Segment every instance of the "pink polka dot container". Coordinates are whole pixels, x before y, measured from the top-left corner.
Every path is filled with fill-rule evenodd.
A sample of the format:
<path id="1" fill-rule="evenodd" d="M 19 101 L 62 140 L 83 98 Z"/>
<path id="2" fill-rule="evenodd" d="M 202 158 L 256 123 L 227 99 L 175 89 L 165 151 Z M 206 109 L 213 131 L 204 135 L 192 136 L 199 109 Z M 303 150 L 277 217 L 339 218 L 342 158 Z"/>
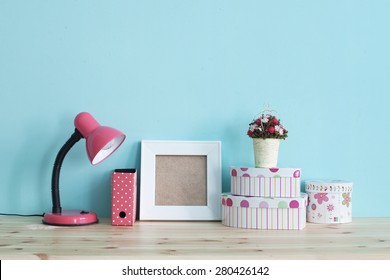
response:
<path id="1" fill-rule="evenodd" d="M 331 224 L 347 223 L 352 222 L 352 199 L 353 183 L 349 181 L 335 180 L 321 181 L 323 180 L 310 180 L 305 182 L 305 188 L 308 195 L 309 202 L 307 208 L 307 221 L 312 223 Z"/>
<path id="2" fill-rule="evenodd" d="M 307 193 L 300 193 L 299 197 L 289 198 L 250 197 L 232 195 L 231 193 L 224 193 L 222 196 L 222 224 L 230 227 L 250 229 L 275 230 L 302 230 L 306 225 L 306 210 L 308 199 Z"/>
<path id="3" fill-rule="evenodd" d="M 111 224 L 114 226 L 131 226 L 135 223 L 136 217 L 136 209 L 137 187 L 137 173 L 136 169 L 117 169 L 112 173 L 111 182 L 111 199 L 112 203 L 111 208 Z"/>
<path id="4" fill-rule="evenodd" d="M 300 196 L 301 168 L 241 168 L 233 167 L 230 169 L 231 179 L 231 193 L 235 195 L 247 196 L 270 197 L 295 197 Z"/>

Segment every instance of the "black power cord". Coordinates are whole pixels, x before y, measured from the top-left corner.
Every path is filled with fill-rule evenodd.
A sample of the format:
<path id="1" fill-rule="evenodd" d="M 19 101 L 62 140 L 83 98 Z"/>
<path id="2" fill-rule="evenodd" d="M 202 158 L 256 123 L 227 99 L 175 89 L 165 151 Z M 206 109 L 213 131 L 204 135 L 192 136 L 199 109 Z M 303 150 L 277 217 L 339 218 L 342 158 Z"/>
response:
<path id="1" fill-rule="evenodd" d="M 26 217 L 42 217 L 44 216 L 44 212 L 43 214 L 20 214 L 4 213 L 0 213 L 0 216 L 11 216 Z"/>

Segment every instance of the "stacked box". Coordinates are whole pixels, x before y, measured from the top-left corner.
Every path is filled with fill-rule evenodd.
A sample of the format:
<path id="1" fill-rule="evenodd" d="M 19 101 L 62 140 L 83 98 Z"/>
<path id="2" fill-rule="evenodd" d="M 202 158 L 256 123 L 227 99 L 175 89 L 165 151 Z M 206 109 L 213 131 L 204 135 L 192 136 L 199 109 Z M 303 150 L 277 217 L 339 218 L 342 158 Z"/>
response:
<path id="1" fill-rule="evenodd" d="M 300 182 L 301 168 L 242 168 L 232 167 L 230 171 L 231 177 L 231 192 L 222 194 L 222 224 L 227 226 L 239 228 L 261 229 L 290 230 L 295 229 L 300 230 L 304 228 L 306 224 L 306 210 L 308 202 L 308 195 L 300 192 Z"/>
<path id="2" fill-rule="evenodd" d="M 235 195 L 266 197 L 300 197 L 300 169 L 296 168 L 231 168 L 231 193 Z"/>
<path id="3" fill-rule="evenodd" d="M 307 194 L 303 193 L 299 197 L 291 198 L 248 197 L 242 196 L 237 196 L 226 193 L 222 195 L 222 223 L 227 226 L 239 228 L 258 229 L 269 229 L 282 230 L 303 229 L 306 224 L 306 216 Z"/>

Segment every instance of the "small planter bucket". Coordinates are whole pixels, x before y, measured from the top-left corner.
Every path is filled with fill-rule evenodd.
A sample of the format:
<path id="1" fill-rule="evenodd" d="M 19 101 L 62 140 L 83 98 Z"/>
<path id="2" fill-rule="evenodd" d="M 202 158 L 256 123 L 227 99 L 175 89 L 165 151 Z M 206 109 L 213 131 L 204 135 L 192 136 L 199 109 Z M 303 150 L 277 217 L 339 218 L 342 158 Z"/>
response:
<path id="1" fill-rule="evenodd" d="M 268 168 L 277 166 L 279 147 L 280 139 L 275 139 L 269 138 L 265 139 L 259 138 L 254 138 L 253 141 L 254 152 L 255 166 L 256 168 L 261 167 L 266 167 Z"/>

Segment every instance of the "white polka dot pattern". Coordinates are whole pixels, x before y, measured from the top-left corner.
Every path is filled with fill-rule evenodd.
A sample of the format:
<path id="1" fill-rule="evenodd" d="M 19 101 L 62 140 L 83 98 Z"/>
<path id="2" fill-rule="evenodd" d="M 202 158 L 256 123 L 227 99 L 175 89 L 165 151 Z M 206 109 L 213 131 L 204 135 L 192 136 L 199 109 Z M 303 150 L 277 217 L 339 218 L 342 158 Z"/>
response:
<path id="1" fill-rule="evenodd" d="M 127 170 L 123 170 L 118 172 L 113 172 L 112 175 L 111 189 L 112 197 L 112 211 L 111 215 L 112 221 L 112 225 L 118 225 L 129 226 L 134 224 L 136 216 L 136 207 L 137 185 L 137 176 L 136 170 L 132 169 Z"/>

